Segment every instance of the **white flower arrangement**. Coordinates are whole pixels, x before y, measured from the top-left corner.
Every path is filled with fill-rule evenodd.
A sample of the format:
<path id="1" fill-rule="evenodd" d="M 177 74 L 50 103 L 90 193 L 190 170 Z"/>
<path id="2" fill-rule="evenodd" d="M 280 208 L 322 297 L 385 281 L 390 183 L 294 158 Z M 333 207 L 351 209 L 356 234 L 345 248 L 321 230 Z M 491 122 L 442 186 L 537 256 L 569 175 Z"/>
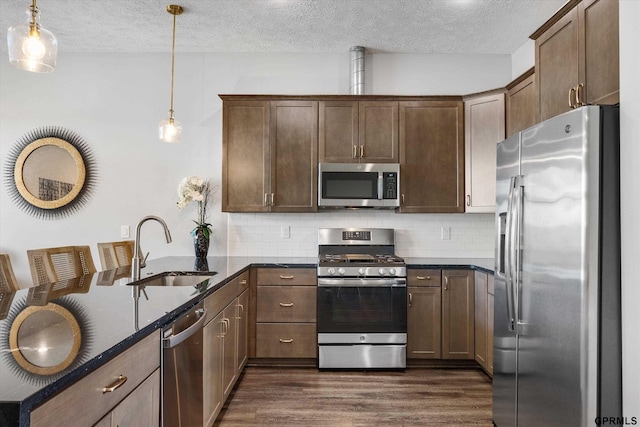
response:
<path id="1" fill-rule="evenodd" d="M 206 222 L 207 210 L 208 203 L 210 202 L 215 189 L 211 185 L 208 180 L 204 180 L 198 176 L 190 176 L 182 179 L 179 184 L 178 189 L 178 193 L 179 199 L 177 203 L 177 208 L 182 209 L 193 202 L 198 202 L 198 221 L 194 220 L 196 226 L 190 234 L 195 235 L 199 229 L 208 240 L 211 232 L 211 224 Z"/>

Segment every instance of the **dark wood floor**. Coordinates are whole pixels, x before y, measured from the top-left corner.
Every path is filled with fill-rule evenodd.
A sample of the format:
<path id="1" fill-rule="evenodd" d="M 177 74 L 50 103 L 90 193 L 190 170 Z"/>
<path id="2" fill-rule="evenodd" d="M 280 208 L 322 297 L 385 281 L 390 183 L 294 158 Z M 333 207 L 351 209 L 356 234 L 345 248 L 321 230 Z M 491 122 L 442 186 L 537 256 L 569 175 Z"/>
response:
<path id="1" fill-rule="evenodd" d="M 464 426 L 491 427 L 491 381 L 483 372 L 470 369 L 426 369 L 412 368 L 402 372 L 358 371 L 319 371 L 313 368 L 281 368 L 247 367 L 214 426 L 223 427 L 246 426 L 354 426 L 362 427 L 377 426 Z"/>

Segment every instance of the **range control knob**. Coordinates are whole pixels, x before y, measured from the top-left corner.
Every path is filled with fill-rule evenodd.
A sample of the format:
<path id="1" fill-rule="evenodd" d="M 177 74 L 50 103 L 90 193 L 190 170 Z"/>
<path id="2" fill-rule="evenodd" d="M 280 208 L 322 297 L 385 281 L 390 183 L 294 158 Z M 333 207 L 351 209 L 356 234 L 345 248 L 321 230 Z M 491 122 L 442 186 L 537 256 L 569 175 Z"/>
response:
<path id="1" fill-rule="evenodd" d="M 365 275 L 366 271 L 366 269 L 365 268 L 361 268 L 358 270 L 358 274 L 361 275 Z"/>
<path id="2" fill-rule="evenodd" d="M 384 275 L 386 274 L 386 270 L 384 268 L 380 268 L 378 271 L 378 272 L 380 275 Z"/>
<path id="3" fill-rule="evenodd" d="M 390 268 L 389 270 L 389 274 L 392 275 L 396 275 L 396 269 L 394 268 Z"/>
<path id="4" fill-rule="evenodd" d="M 340 275 L 344 275 L 345 273 L 345 269 L 343 268 L 339 268 L 338 270 L 338 274 Z"/>
<path id="5" fill-rule="evenodd" d="M 331 275 L 335 274 L 335 269 L 333 267 L 329 267 L 331 268 L 328 268 L 327 272 L 330 276 Z"/>

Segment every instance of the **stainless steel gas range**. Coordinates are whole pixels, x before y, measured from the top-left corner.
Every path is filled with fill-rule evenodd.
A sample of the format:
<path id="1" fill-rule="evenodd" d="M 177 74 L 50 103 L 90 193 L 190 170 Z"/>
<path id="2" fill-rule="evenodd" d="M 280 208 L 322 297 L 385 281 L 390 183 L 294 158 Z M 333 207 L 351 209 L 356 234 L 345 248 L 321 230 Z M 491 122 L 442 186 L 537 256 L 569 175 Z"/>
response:
<path id="1" fill-rule="evenodd" d="M 329 228 L 318 230 L 319 249 L 317 302 L 318 362 L 319 369 L 405 369 L 406 363 L 407 313 L 406 266 L 403 259 L 394 254 L 395 242 L 393 229 Z"/>

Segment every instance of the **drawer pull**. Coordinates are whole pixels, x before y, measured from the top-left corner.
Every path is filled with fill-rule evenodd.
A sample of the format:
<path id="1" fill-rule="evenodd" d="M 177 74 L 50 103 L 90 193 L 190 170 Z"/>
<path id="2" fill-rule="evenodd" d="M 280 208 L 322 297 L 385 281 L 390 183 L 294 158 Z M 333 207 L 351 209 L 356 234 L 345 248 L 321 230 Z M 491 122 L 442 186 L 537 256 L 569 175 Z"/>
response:
<path id="1" fill-rule="evenodd" d="M 280 279 L 292 279 L 295 277 L 292 275 L 279 275 Z"/>
<path id="2" fill-rule="evenodd" d="M 294 340 L 290 338 L 286 339 L 281 338 L 278 340 L 282 343 L 292 343 L 293 341 Z"/>
<path id="3" fill-rule="evenodd" d="M 122 375 L 119 375 L 117 379 L 110 385 L 105 387 L 103 387 L 102 392 L 103 394 L 115 391 L 117 389 L 123 385 L 127 381 L 127 377 Z"/>
<path id="4" fill-rule="evenodd" d="M 282 307 L 293 307 L 294 303 L 282 303 L 282 302 L 278 304 Z"/>
<path id="5" fill-rule="evenodd" d="M 431 280 L 431 276 L 417 276 L 415 277 L 419 280 Z"/>
<path id="6" fill-rule="evenodd" d="M 245 279 L 242 280 L 239 282 L 241 286 L 242 284 L 243 286 L 247 284 L 247 280 L 243 280 Z"/>

